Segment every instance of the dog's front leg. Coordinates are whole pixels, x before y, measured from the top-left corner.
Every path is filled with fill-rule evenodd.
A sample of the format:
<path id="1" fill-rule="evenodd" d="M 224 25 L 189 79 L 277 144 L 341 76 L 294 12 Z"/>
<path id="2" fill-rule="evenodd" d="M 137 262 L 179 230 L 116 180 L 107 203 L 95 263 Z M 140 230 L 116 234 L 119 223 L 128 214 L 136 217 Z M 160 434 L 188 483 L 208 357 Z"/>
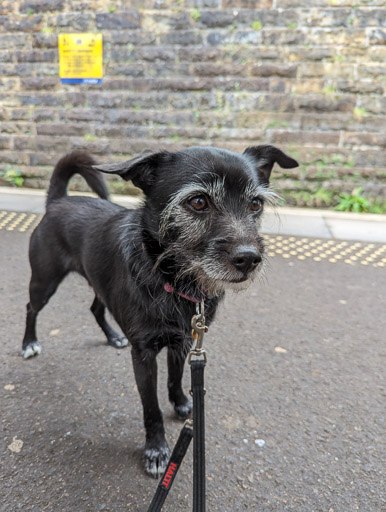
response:
<path id="1" fill-rule="evenodd" d="M 182 351 L 169 346 L 167 358 L 168 364 L 168 383 L 169 399 L 173 406 L 179 418 L 184 419 L 188 418 L 192 409 L 192 402 L 187 398 L 182 389 L 182 379 L 185 360 L 186 358 Z"/>
<path id="2" fill-rule="evenodd" d="M 162 475 L 166 468 L 170 455 L 169 449 L 166 441 L 162 415 L 158 402 L 157 393 L 157 365 L 156 358 L 157 352 L 149 349 L 143 350 L 133 349 L 132 354 L 133 365 L 137 385 L 142 401 L 146 434 L 146 442 L 144 456 L 145 471 L 150 475 L 154 477 L 158 477 Z"/>

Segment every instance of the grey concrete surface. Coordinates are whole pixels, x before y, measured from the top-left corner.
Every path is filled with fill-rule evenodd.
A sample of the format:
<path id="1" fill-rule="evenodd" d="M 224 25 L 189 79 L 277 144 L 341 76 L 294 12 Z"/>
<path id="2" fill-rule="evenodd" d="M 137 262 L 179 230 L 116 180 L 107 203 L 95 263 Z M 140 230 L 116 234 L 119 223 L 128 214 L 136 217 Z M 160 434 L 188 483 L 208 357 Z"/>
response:
<path id="1" fill-rule="evenodd" d="M 228 296 L 204 341 L 209 354 L 206 373 L 207 510 L 211 512 L 380 512 L 386 509 L 384 465 L 386 451 L 385 428 L 385 269 L 366 266 L 273 257 L 265 282 L 254 284 L 247 292 Z M 141 452 L 144 440 L 141 405 L 134 379 L 129 349 L 116 350 L 107 345 L 89 310 L 94 294 L 81 277 L 69 275 L 39 317 L 38 333 L 44 352 L 37 358 L 25 361 L 20 356 L 29 274 L 27 257 L 28 235 L 14 231 L 0 231 L 1 307 L 0 326 L 2 349 L 0 356 L 0 512 L 83 512 L 87 511 L 146 512 L 157 484 L 142 473 Z M 192 453 L 190 449 L 163 510 L 170 512 L 191 511 Z M 181 428 L 167 400 L 165 358 L 161 352 L 159 386 L 168 440 L 173 445 Z M 189 389 L 189 374 L 185 374 L 185 389 Z"/>
<path id="2" fill-rule="evenodd" d="M 382 215 L 345 213 L 321 210 L 279 207 L 276 211 L 266 211 L 263 220 L 262 229 L 265 233 L 351 240 L 386 243 L 386 216 Z M 19 189 L 7 187 L 0 187 L 0 210 L 20 211 L 38 213 L 43 213 L 46 192 L 42 190 L 26 189 Z M 112 200 L 117 203 L 129 208 L 138 206 L 140 199 L 128 196 L 113 195 Z"/>

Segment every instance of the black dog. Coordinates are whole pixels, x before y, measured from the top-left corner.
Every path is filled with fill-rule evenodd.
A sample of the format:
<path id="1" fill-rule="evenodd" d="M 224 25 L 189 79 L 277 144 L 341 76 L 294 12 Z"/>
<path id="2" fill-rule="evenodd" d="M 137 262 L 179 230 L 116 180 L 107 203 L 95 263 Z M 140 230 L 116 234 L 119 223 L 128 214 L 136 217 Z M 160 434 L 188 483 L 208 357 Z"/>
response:
<path id="1" fill-rule="evenodd" d="M 207 325 L 211 322 L 226 289 L 239 289 L 247 286 L 262 267 L 265 259 L 263 240 L 257 232 L 264 203 L 274 202 L 276 196 L 268 187 L 270 173 L 275 161 L 283 168 L 297 167 L 297 162 L 275 147 L 265 145 L 249 148 L 240 154 L 210 147 L 194 147 L 175 152 L 146 153 L 127 162 L 98 166 L 87 153 L 75 152 L 61 159 L 54 170 L 48 190 L 46 214 L 32 235 L 30 243 L 30 261 L 32 270 L 26 327 L 22 354 L 26 358 L 39 354 L 41 349 L 36 337 L 35 326 L 37 316 L 68 272 L 75 271 L 84 276 L 96 293 L 91 309 L 109 344 L 119 348 L 131 343 L 134 372 L 143 407 L 146 433 L 145 471 L 154 476 L 162 475 L 170 456 L 157 397 L 157 369 L 156 356 L 163 347 L 167 347 L 169 397 L 179 417 L 187 418 L 191 410 L 191 403 L 182 391 L 181 382 L 185 358 L 191 346 L 190 321 L 195 309 L 195 302 L 204 300 Z M 137 210 L 128 210 L 108 201 L 108 192 L 100 171 L 118 174 L 142 189 L 145 195 L 145 204 Z M 81 174 L 100 198 L 66 196 L 67 182 L 75 172 Z M 105 306 L 112 313 L 126 337 L 115 332 L 105 319 Z"/>

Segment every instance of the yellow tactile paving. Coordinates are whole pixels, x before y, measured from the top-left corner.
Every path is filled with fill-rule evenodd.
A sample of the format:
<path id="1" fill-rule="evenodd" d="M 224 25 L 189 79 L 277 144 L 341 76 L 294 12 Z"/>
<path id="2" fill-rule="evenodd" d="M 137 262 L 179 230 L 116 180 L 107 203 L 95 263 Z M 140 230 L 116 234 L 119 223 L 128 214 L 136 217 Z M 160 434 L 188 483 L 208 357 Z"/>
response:
<path id="1" fill-rule="evenodd" d="M 39 214 L 30 213 L 12 212 L 2 210 L 0 213 L 0 230 L 14 231 L 25 232 L 32 232 L 40 220 L 42 216 Z"/>
<path id="2" fill-rule="evenodd" d="M 316 262 L 325 261 L 332 263 L 342 262 L 349 265 L 359 264 L 380 267 L 386 267 L 386 245 L 363 242 L 345 241 L 305 238 L 265 235 L 264 237 L 266 244 L 268 255 L 272 257 L 279 256 L 286 259 L 294 259 L 303 260 L 310 259 Z"/>
<path id="3" fill-rule="evenodd" d="M 285 259 L 294 259 L 303 260 L 310 259 L 316 262 L 326 261 L 333 263 L 342 262 L 349 265 L 361 264 L 365 266 L 386 267 L 386 244 L 379 244 L 363 242 L 342 241 L 336 240 L 304 238 L 280 235 L 276 236 L 272 235 L 264 235 L 268 256 L 272 257 L 279 256 Z M 14 231 L 31 233 L 43 216 L 39 214 L 29 213 L 13 212 L 2 210 L 0 212 L 0 230 Z"/>

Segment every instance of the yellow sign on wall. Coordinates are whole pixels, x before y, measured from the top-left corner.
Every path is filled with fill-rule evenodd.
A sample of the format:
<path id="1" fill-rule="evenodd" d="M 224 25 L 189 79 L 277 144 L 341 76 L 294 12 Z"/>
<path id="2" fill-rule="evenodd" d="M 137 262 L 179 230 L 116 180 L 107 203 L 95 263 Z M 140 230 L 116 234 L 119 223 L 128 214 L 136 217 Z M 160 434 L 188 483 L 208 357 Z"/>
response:
<path id="1" fill-rule="evenodd" d="M 90 84 L 98 84 L 102 82 L 103 70 L 103 55 L 102 34 L 82 33 L 72 33 L 68 34 L 59 34 L 58 38 L 60 77 L 62 83 L 73 84 L 85 83 Z"/>

